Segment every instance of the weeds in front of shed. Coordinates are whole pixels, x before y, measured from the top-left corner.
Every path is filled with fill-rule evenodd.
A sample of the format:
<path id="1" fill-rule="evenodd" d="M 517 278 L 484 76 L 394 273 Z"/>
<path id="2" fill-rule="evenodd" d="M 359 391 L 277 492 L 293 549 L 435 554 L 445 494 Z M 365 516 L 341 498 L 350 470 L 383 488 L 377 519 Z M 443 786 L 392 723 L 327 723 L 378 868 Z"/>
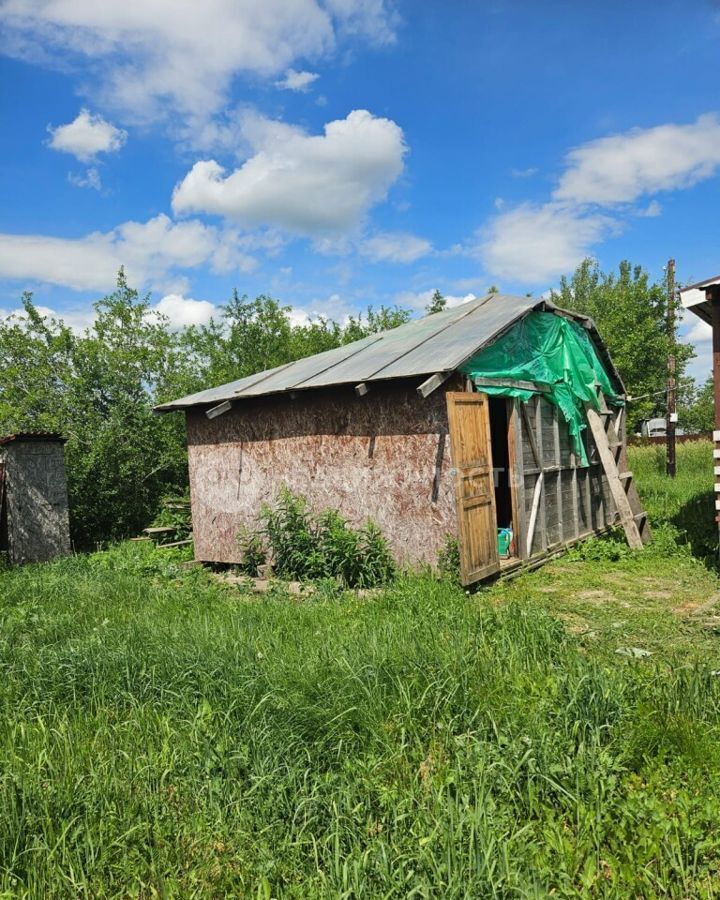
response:
<path id="1" fill-rule="evenodd" d="M 443 547 L 438 557 L 438 568 L 441 578 L 448 581 L 453 584 L 460 585 L 460 551 L 458 538 L 452 535 L 448 534 L 445 539 Z"/>
<path id="2" fill-rule="evenodd" d="M 265 564 L 267 559 L 267 554 L 263 543 L 262 536 L 257 532 L 243 526 L 239 532 L 236 540 L 241 555 L 242 561 L 237 567 L 245 574 L 252 577 L 257 577 L 259 573 L 259 567 Z"/>
<path id="3" fill-rule="evenodd" d="M 242 567 L 250 574 L 255 574 L 267 555 L 272 558 L 275 573 L 279 578 L 312 581 L 335 578 L 344 587 L 359 588 L 374 587 L 389 583 L 395 575 L 396 569 L 388 544 L 378 527 L 371 520 L 359 528 L 352 528 L 337 510 L 327 509 L 319 513 L 311 511 L 305 498 L 284 487 L 280 490 L 274 503 L 263 505 L 260 515 L 261 529 L 255 531 L 243 530 L 238 537 L 243 557 Z"/>

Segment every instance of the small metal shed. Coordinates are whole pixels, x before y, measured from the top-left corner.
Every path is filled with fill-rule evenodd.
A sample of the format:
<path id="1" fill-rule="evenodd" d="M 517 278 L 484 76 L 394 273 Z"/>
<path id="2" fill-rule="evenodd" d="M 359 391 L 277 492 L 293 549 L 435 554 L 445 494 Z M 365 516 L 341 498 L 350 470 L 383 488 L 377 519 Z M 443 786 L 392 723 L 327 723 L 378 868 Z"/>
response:
<path id="1" fill-rule="evenodd" d="M 217 562 L 239 562 L 238 532 L 255 524 L 261 504 L 272 499 L 282 484 L 305 496 L 315 508 L 334 507 L 356 525 L 370 517 L 381 527 L 400 563 L 434 565 L 449 536 L 459 538 L 463 582 L 468 584 L 546 556 L 586 535 L 602 532 L 619 520 L 633 534 L 636 547 L 650 534 L 625 460 L 624 387 L 591 320 L 563 311 L 544 299 L 492 294 L 350 344 L 158 406 L 156 412 L 185 411 L 187 422 L 190 484 L 196 559 Z M 574 322 L 601 362 L 618 405 L 611 409 L 593 396 L 581 447 L 573 440 L 560 408 L 550 400 L 555 386 L 516 379 L 468 377 L 467 363 L 538 311 Z M 514 536 L 511 556 L 501 560 L 498 550 L 498 528 L 510 528 Z"/>
<path id="2" fill-rule="evenodd" d="M 13 564 L 47 561 L 56 557 L 69 554 L 71 550 L 67 491 L 64 458 L 64 438 L 57 434 L 35 432 L 11 434 L 0 439 L 0 552 Z"/>

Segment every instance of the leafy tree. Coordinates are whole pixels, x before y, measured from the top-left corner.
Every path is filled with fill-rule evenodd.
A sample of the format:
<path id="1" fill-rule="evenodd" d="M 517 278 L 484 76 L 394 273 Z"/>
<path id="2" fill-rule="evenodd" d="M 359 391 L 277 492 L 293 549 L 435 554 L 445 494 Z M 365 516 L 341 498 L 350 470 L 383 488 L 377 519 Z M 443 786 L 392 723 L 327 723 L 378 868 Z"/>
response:
<path id="1" fill-rule="evenodd" d="M 97 320 L 83 335 L 75 335 L 62 321 L 40 315 L 28 293 L 23 298 L 23 314 L 0 324 L 0 434 L 21 430 L 58 431 L 67 437 L 66 456 L 73 536 L 79 546 L 88 546 L 97 540 L 123 536 L 143 528 L 162 494 L 185 481 L 186 462 L 182 424 L 152 415 L 152 406 L 170 370 L 176 370 L 181 361 L 174 349 L 174 338 L 163 318 L 149 315 L 149 298 L 140 299 L 128 286 L 121 269 L 115 292 L 95 305 Z"/>
<path id="2" fill-rule="evenodd" d="M 715 416 L 714 403 L 714 386 L 713 377 L 709 376 L 702 386 L 698 387 L 689 379 L 690 384 L 683 387 L 678 391 L 678 411 L 679 425 L 688 433 L 695 433 L 711 431 L 714 429 Z"/>
<path id="3" fill-rule="evenodd" d="M 370 335 L 395 328 L 409 321 L 412 315 L 411 311 L 397 306 L 389 307 L 381 306 L 376 312 L 371 305 L 367 307 L 364 320 L 362 312 L 356 317 L 350 316 L 347 324 L 343 330 L 342 343 L 347 343 L 364 338 Z"/>
<path id="4" fill-rule="evenodd" d="M 447 300 L 437 288 L 433 294 L 429 303 L 425 308 L 425 312 L 428 314 L 432 314 L 443 311 L 447 306 Z"/>
<path id="5" fill-rule="evenodd" d="M 152 406 L 162 400 L 184 364 L 166 318 L 150 311 L 150 300 L 129 287 L 121 269 L 116 291 L 95 304 L 96 322 L 74 343 L 74 375 L 67 398 L 73 401 L 64 411 L 75 432 L 67 447 L 69 482 L 76 537 L 85 546 L 95 537 L 115 538 L 139 532 L 164 493 L 174 491 L 186 481 L 186 460 L 184 430 L 177 417 L 153 415 Z"/>
<path id="6" fill-rule="evenodd" d="M 603 273 L 594 259 L 585 259 L 569 279 L 562 278 L 559 291 L 552 293 L 552 300 L 560 306 L 587 315 L 593 319 L 631 396 L 653 395 L 630 404 L 630 418 L 632 422 L 665 414 L 666 402 L 662 391 L 666 384 L 668 356 L 672 348 L 676 354 L 678 378 L 682 378 L 687 362 L 695 355 L 692 346 L 678 344 L 667 332 L 667 284 L 663 281 L 650 283 L 648 274 L 639 266 L 634 266 L 628 261 L 621 262 L 617 273 Z"/>
<path id="7" fill-rule="evenodd" d="M 66 456 L 73 536 L 79 548 L 136 533 L 154 517 L 162 495 L 184 491 L 187 483 L 187 463 L 183 417 L 179 415 L 154 416 L 152 406 L 182 395 L 233 380 L 359 339 L 406 322 L 411 312 L 395 307 L 382 307 L 351 318 L 345 326 L 324 318 L 307 324 L 293 325 L 290 308 L 263 294 L 253 300 L 234 292 L 229 302 L 208 325 L 188 328 L 179 334 L 172 331 L 168 320 L 151 309 L 149 296 L 141 297 L 128 284 L 121 268 L 115 291 L 95 304 L 96 319 L 91 327 L 77 335 L 59 319 L 41 316 L 29 293 L 22 296 L 23 312 L 0 322 L 0 434 L 24 430 L 58 431 L 67 437 Z"/>
<path id="8" fill-rule="evenodd" d="M 26 292 L 22 298 L 23 312 L 0 321 L 0 434 L 26 430 L 56 430 L 60 405 L 64 403 L 68 384 L 72 377 L 75 339 L 73 332 L 60 321 L 42 316 L 34 306 L 31 294 Z"/>
<path id="9" fill-rule="evenodd" d="M 292 327 L 288 318 L 289 307 L 283 307 L 274 299 L 263 295 L 251 300 L 234 290 L 229 302 L 220 308 L 222 314 L 207 325 L 189 327 L 180 337 L 180 344 L 195 365 L 189 389 L 196 390 L 238 379 L 263 369 L 277 366 L 289 361 Z"/>

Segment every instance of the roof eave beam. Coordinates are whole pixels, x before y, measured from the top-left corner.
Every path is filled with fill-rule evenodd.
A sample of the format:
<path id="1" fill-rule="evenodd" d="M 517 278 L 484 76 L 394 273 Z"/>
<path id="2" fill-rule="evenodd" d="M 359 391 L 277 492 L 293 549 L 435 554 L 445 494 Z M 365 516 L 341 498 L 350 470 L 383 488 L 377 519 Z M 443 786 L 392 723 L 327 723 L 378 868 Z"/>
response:
<path id="1" fill-rule="evenodd" d="M 425 399 L 448 379 L 452 373 L 452 369 L 451 371 L 439 372 L 434 374 L 427 379 L 417 387 L 417 394 L 423 399 Z"/>
<path id="2" fill-rule="evenodd" d="M 211 420 L 227 412 L 232 408 L 233 404 L 232 400 L 227 400 L 207 410 L 206 413 L 207 418 Z"/>

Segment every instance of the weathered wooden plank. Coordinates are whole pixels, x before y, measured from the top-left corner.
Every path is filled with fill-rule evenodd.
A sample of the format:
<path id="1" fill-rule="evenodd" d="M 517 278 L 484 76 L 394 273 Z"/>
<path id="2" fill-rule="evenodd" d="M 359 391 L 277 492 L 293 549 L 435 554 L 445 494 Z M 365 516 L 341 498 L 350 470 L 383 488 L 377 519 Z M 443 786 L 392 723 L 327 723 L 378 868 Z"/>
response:
<path id="1" fill-rule="evenodd" d="M 544 461 L 545 453 L 544 448 L 543 425 L 543 404 L 548 402 L 539 397 L 535 401 L 535 434 L 536 444 L 540 461 L 540 465 L 544 468 Z M 541 501 L 538 515 L 540 532 L 540 543 L 543 551 L 547 551 L 548 541 L 546 522 L 546 504 L 543 502 L 545 494 L 545 484 L 543 479 L 541 497 Z"/>
<path id="2" fill-rule="evenodd" d="M 477 387 L 498 387 L 513 388 L 542 393 L 550 393 L 550 387 L 536 382 L 488 377 L 482 377 L 478 376 L 473 379 L 474 383 Z"/>
<path id="3" fill-rule="evenodd" d="M 588 404 L 586 408 L 587 419 L 594 438 L 598 453 L 609 484 L 610 490 L 630 547 L 634 549 L 642 549 L 643 542 L 623 484 L 619 476 L 615 457 L 609 445 L 604 423 L 597 411 Z"/>
<path id="4" fill-rule="evenodd" d="M 525 425 L 525 432 L 524 436 L 527 440 L 530 446 L 535 463 L 539 471 L 542 471 L 543 465 L 534 432 L 534 428 L 527 410 L 527 404 L 523 403 L 521 406 L 522 417 Z"/>
<path id="5" fill-rule="evenodd" d="M 421 398 L 426 399 L 430 394 L 444 383 L 450 376 L 453 372 L 438 372 L 433 375 L 420 384 L 417 389 L 417 393 Z"/>
<path id="6" fill-rule="evenodd" d="M 562 465 L 560 446 L 559 409 L 554 404 L 552 407 L 553 418 L 552 416 L 553 428 L 554 449 L 556 464 L 559 471 Z M 559 473 L 556 477 L 556 500 L 559 518 L 559 537 L 561 541 L 565 539 L 562 510 L 562 478 Z"/>
<path id="7" fill-rule="evenodd" d="M 482 393 L 446 392 L 452 462 L 456 473 L 456 497 L 460 550 L 461 580 L 463 584 L 472 584 L 499 571 L 500 564 L 497 545 L 497 528 L 491 452 L 488 396 Z"/>
<path id="8" fill-rule="evenodd" d="M 227 400 L 207 410 L 206 413 L 207 418 L 211 420 L 231 410 L 233 405 L 233 401 Z"/>
<path id="9" fill-rule="evenodd" d="M 532 551 L 540 504 L 544 477 L 542 471 L 536 481 L 529 520 L 526 542 L 528 557 L 532 555 Z"/>
<path id="10" fill-rule="evenodd" d="M 522 449 L 522 432 L 520 416 L 518 407 L 521 402 L 517 399 L 508 401 L 510 412 L 508 419 L 508 433 L 509 471 L 516 551 L 519 558 L 524 560 L 527 556 L 526 539 L 525 479 Z"/>

